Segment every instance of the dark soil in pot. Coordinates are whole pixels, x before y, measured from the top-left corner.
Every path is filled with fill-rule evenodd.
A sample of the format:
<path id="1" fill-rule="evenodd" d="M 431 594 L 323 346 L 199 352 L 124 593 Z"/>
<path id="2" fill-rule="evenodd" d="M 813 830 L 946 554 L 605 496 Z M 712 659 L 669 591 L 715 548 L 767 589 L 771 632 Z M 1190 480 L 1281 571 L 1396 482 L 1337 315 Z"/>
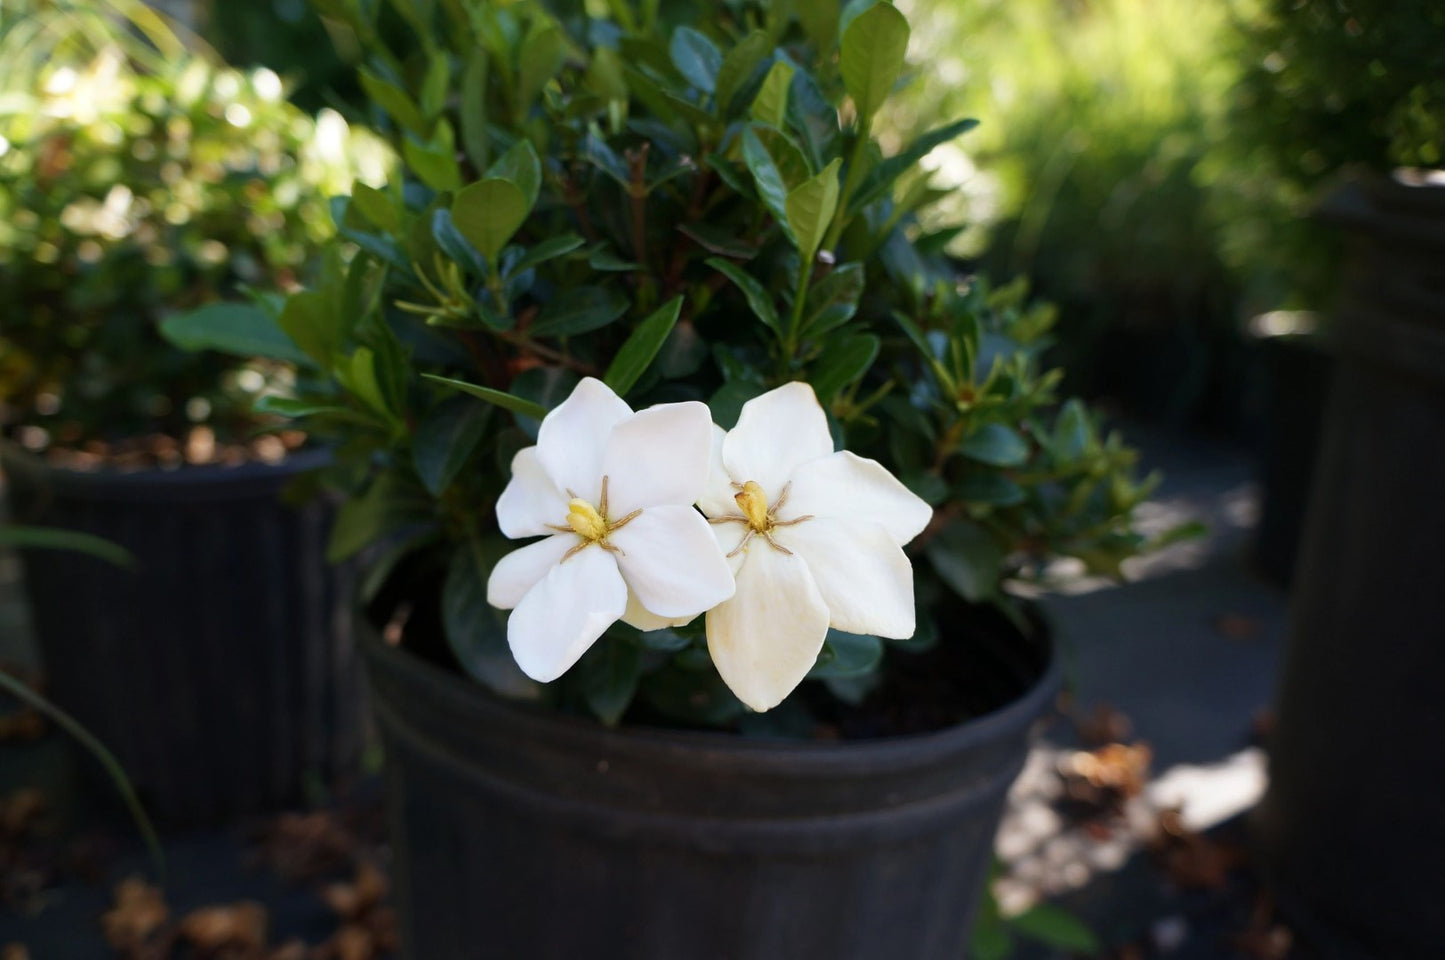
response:
<path id="1" fill-rule="evenodd" d="M 23 554 L 25 585 L 50 695 L 114 751 L 153 814 L 171 824 L 204 825 L 300 802 L 310 786 L 325 786 L 354 771 L 361 749 L 360 665 L 351 638 L 351 575 L 328 567 L 323 556 L 333 511 L 320 501 L 298 509 L 280 501 L 282 490 L 297 474 L 325 463 L 325 453 L 304 451 L 275 466 L 259 463 L 126 472 L 62 470 L 8 454 L 5 461 L 11 514 L 16 522 L 84 531 L 121 545 L 136 557 L 136 571 L 123 570 L 79 553 L 36 549 Z M 91 760 L 81 759 L 89 793 L 101 802 L 115 794 Z"/>
<path id="2" fill-rule="evenodd" d="M 963 635 L 951 629 L 929 654 L 892 653 L 891 678 L 869 703 L 824 719 L 833 736 L 884 729 L 889 722 L 941 728 L 922 733 L 851 740 L 772 740 L 626 724 L 619 728 L 503 700 L 436 662 L 440 656 L 389 645 L 361 621 L 374 711 L 387 753 L 386 783 L 401 934 L 407 956 L 419 960 L 490 957 L 689 958 L 957 958 L 965 957 L 973 912 L 992 861 L 992 843 L 1007 790 L 1024 761 L 1032 726 L 1052 703 L 1059 674 L 1046 631 L 1029 638 L 985 618 L 993 626 Z M 418 609 L 408 623 L 407 636 L 429 637 L 428 614 Z M 939 708 L 922 712 L 899 707 L 936 694 Z"/>

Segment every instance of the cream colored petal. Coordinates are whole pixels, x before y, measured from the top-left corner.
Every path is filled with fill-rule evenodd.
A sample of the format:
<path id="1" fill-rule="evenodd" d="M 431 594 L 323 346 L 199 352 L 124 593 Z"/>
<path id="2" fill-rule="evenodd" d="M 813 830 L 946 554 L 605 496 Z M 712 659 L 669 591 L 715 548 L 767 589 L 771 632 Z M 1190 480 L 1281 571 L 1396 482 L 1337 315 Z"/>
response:
<path id="1" fill-rule="evenodd" d="M 503 556 L 494 567 L 488 579 L 487 592 L 488 603 L 500 609 L 512 609 L 520 603 L 525 595 L 557 565 L 568 550 L 580 543 L 581 539 L 574 534 L 558 534 L 521 547 Z"/>
<path id="2" fill-rule="evenodd" d="M 589 377 L 580 381 L 568 398 L 544 417 L 538 435 L 537 458 L 560 491 L 569 491 L 594 504 L 599 500 L 604 452 L 613 427 L 632 414 L 631 408 L 600 380 Z"/>
<path id="3" fill-rule="evenodd" d="M 690 617 L 704 612 L 732 595 L 734 587 L 732 574 L 704 518 L 691 506 L 659 506 L 646 508 L 635 519 L 610 534 L 609 540 L 619 551 L 617 562 L 625 581 L 646 609 L 661 617 Z"/>
<path id="4" fill-rule="evenodd" d="M 754 711 L 766 711 L 777 705 L 801 682 L 817 660 L 829 627 L 828 610 L 804 561 L 799 556 L 782 554 L 760 538 L 754 538 L 746 549 L 746 558 L 737 574 L 737 591 L 733 598 L 710 610 L 705 620 L 709 651 L 721 677 L 737 697 Z"/>
<path id="5" fill-rule="evenodd" d="M 568 508 L 568 498 L 554 483 L 537 458 L 537 446 L 521 449 L 513 458 L 511 465 L 512 476 L 496 503 L 496 514 L 501 532 L 506 536 L 514 539 L 554 533 L 547 524 L 565 525 Z"/>
<path id="6" fill-rule="evenodd" d="M 627 589 L 612 554 L 592 544 L 553 567 L 523 598 L 509 617 L 507 632 L 512 653 L 522 671 L 537 682 L 550 682 L 565 673 L 626 610 Z"/>
<path id="7" fill-rule="evenodd" d="M 710 522 L 709 525 L 714 538 L 730 569 L 735 577 L 745 558 L 745 553 L 738 549 L 746 536 L 750 527 L 744 522 Z"/>
<path id="8" fill-rule="evenodd" d="M 609 479 L 609 515 L 619 519 L 635 509 L 664 505 L 691 507 L 703 493 L 706 485 L 713 424 L 706 404 L 692 401 L 657 405 L 632 415 L 613 427 L 604 453 L 602 471 Z"/>
<path id="9" fill-rule="evenodd" d="M 778 513 L 778 519 L 788 519 L 807 514 L 822 517 L 875 522 L 884 527 L 898 544 L 907 544 L 926 527 L 932 516 L 933 509 L 876 461 L 859 457 L 849 451 L 840 451 L 800 466 L 793 472 L 787 501 Z"/>
<path id="10" fill-rule="evenodd" d="M 792 526 L 773 530 L 775 539 L 805 561 L 829 612 L 831 626 L 844 632 L 899 639 L 911 638 L 916 630 L 912 568 L 910 561 L 888 531 L 878 524 L 864 521 L 847 522 L 828 518 L 817 518 Z"/>
<path id="11" fill-rule="evenodd" d="M 727 432 L 715 424 L 712 426 L 711 445 L 707 482 L 703 493 L 696 504 L 709 517 L 742 514 L 734 499 L 737 490 L 722 461 L 722 447 Z"/>
<path id="12" fill-rule="evenodd" d="M 776 500 L 797 467 L 833 453 L 833 443 L 825 414 L 810 385 L 793 381 L 744 403 L 737 425 L 727 434 L 722 447 L 722 459 L 728 473 L 737 482 L 755 481 L 763 488 L 770 504 Z"/>
<path id="13" fill-rule="evenodd" d="M 645 632 L 685 625 L 695 619 L 696 615 L 677 618 L 666 618 L 658 616 L 645 608 L 635 594 L 629 590 L 627 607 L 621 620 L 631 626 Z"/>

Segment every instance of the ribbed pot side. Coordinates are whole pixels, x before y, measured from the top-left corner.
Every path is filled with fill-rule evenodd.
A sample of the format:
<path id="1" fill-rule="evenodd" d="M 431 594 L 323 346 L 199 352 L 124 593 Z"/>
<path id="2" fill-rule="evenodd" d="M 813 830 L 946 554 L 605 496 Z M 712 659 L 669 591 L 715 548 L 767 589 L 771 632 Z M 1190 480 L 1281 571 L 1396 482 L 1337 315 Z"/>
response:
<path id="1" fill-rule="evenodd" d="M 1445 355 L 1445 188 L 1379 183 L 1357 187 L 1336 197 L 1327 214 L 1349 228 L 1355 246 L 1343 303 L 1335 322 L 1338 364 L 1299 568 L 1271 748 L 1270 786 L 1255 823 L 1262 858 L 1289 919 L 1323 956 L 1439 959 L 1445 940 L 1440 874 L 1445 855 L 1445 573 Z"/>
<path id="2" fill-rule="evenodd" d="M 135 556 L 139 567 L 133 572 L 69 551 L 30 550 L 23 553 L 25 585 L 50 694 L 115 753 L 154 816 L 168 823 L 201 826 L 302 801 L 307 783 L 328 784 L 354 770 L 361 751 L 360 663 L 353 643 L 351 574 L 331 568 L 323 557 L 333 510 L 319 501 L 297 509 L 278 500 L 291 477 L 325 462 L 321 452 L 304 452 L 283 463 L 124 473 L 84 473 L 54 469 L 8 455 L 5 463 L 14 520 L 92 533 L 123 546 Z M 87 761 L 87 782 L 96 795 L 109 790 Z"/>
<path id="3" fill-rule="evenodd" d="M 975 904 L 985 881 L 1007 789 L 1024 761 L 1032 727 L 1057 692 L 1058 674 L 1045 640 L 1034 640 L 1037 671 L 1019 683 L 1028 692 L 1003 709 L 966 724 L 928 735 L 843 743 L 762 741 L 721 734 L 606 727 L 498 700 L 474 683 L 384 644 L 362 628 L 374 711 L 386 750 L 386 791 L 395 858 L 394 874 L 404 956 L 419 960 L 494 958 L 641 958 L 702 960 L 964 958 Z"/>

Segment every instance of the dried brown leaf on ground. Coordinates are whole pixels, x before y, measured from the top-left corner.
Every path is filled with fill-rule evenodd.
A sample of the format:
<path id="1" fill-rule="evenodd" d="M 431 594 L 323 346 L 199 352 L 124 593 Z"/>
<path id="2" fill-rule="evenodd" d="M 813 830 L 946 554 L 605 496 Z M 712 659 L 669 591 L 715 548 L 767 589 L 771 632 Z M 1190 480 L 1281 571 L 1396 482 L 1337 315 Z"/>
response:
<path id="1" fill-rule="evenodd" d="M 384 901 L 390 885 L 384 872 L 371 861 L 362 861 L 352 882 L 328 885 L 322 892 L 322 897 L 344 922 L 338 932 L 319 948 L 313 960 L 369 960 L 395 949 L 397 945 L 395 912 Z"/>
<path id="2" fill-rule="evenodd" d="M 1092 751 L 1075 751 L 1060 761 L 1059 772 L 1063 780 L 1065 797 L 1085 818 L 1118 816 L 1122 813 L 1127 802 L 1141 794 L 1147 782 L 1152 759 L 1152 750 L 1147 743 L 1111 743 Z"/>
<path id="3" fill-rule="evenodd" d="M 31 960 L 31 955 L 28 949 L 24 944 L 18 943 L 9 943 L 0 949 L 0 960 Z"/>
<path id="4" fill-rule="evenodd" d="M 169 909 L 160 889 L 133 875 L 119 883 L 114 891 L 115 905 L 101 917 L 101 921 L 106 943 L 124 955 L 140 955 L 153 945 L 169 917 Z"/>
<path id="5" fill-rule="evenodd" d="M 358 842 L 354 832 L 347 827 L 334 812 L 318 811 L 311 813 L 287 813 L 276 818 L 262 831 L 258 851 L 259 859 L 285 880 L 292 882 L 315 879 L 351 868 L 358 855 Z"/>
<path id="6" fill-rule="evenodd" d="M 241 901 L 230 905 L 207 906 L 193 911 L 182 919 L 179 926 L 179 936 L 205 955 L 217 954 L 223 951 L 237 951 L 259 957 L 267 943 L 268 915 L 264 906 L 253 901 Z"/>
<path id="7" fill-rule="evenodd" d="M 0 843 L 15 842 L 31 831 L 45 811 L 47 804 L 45 793 L 37 788 L 20 788 L 0 798 Z"/>
<path id="8" fill-rule="evenodd" d="M 1170 880 L 1181 889 L 1216 890 L 1224 887 L 1231 871 L 1244 864 L 1247 859 L 1241 847 L 1216 841 L 1187 827 L 1179 810 L 1171 809 L 1159 813 L 1155 833 L 1150 842 L 1151 852 Z"/>

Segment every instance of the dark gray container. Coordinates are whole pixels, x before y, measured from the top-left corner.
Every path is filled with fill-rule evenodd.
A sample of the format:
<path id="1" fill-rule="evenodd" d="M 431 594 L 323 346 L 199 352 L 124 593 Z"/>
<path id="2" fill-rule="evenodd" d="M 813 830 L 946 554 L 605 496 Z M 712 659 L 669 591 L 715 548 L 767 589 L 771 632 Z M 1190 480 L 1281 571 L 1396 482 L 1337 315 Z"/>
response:
<path id="1" fill-rule="evenodd" d="M 404 955 L 417 960 L 500 958 L 819 960 L 959 960 L 966 955 L 973 913 L 992 860 L 992 844 L 1008 789 L 1025 759 L 1032 727 L 1051 703 L 1060 679 L 1047 640 L 1017 640 L 1032 653 L 1028 675 L 1016 678 L 1023 696 L 990 715 L 937 733 L 900 738 L 830 743 L 751 740 L 720 733 L 616 729 L 511 703 L 404 650 L 385 646 L 368 627 L 363 636 L 374 711 L 386 751 L 386 793 L 395 860 L 393 873 Z"/>
<path id="2" fill-rule="evenodd" d="M 1335 197 L 1325 214 L 1348 228 L 1355 243 L 1343 303 L 1333 328 L 1338 361 L 1296 583 L 1270 756 L 1270 787 L 1255 820 L 1262 861 L 1284 911 L 1317 956 L 1435 960 L 1445 954 L 1445 910 L 1440 869 L 1445 862 L 1445 501 L 1445 213 L 1445 188 L 1390 183 L 1358 184 Z"/>
<path id="3" fill-rule="evenodd" d="M 323 556 L 333 511 L 322 501 L 297 508 L 279 502 L 281 490 L 295 475 L 326 463 L 324 452 L 303 452 L 278 465 L 210 466 L 122 473 L 61 471 L 8 452 L 5 461 L 12 518 L 17 522 L 84 531 L 121 545 L 137 557 L 138 569 L 129 572 L 74 551 L 30 550 L 23 553 L 24 581 L 50 696 L 114 751 L 152 813 L 166 823 L 201 826 L 301 802 L 309 785 L 329 785 L 355 770 L 362 746 L 360 662 L 352 641 L 353 577 L 328 566 Z M 98 799 L 113 794 L 86 761 L 87 783 Z"/>

